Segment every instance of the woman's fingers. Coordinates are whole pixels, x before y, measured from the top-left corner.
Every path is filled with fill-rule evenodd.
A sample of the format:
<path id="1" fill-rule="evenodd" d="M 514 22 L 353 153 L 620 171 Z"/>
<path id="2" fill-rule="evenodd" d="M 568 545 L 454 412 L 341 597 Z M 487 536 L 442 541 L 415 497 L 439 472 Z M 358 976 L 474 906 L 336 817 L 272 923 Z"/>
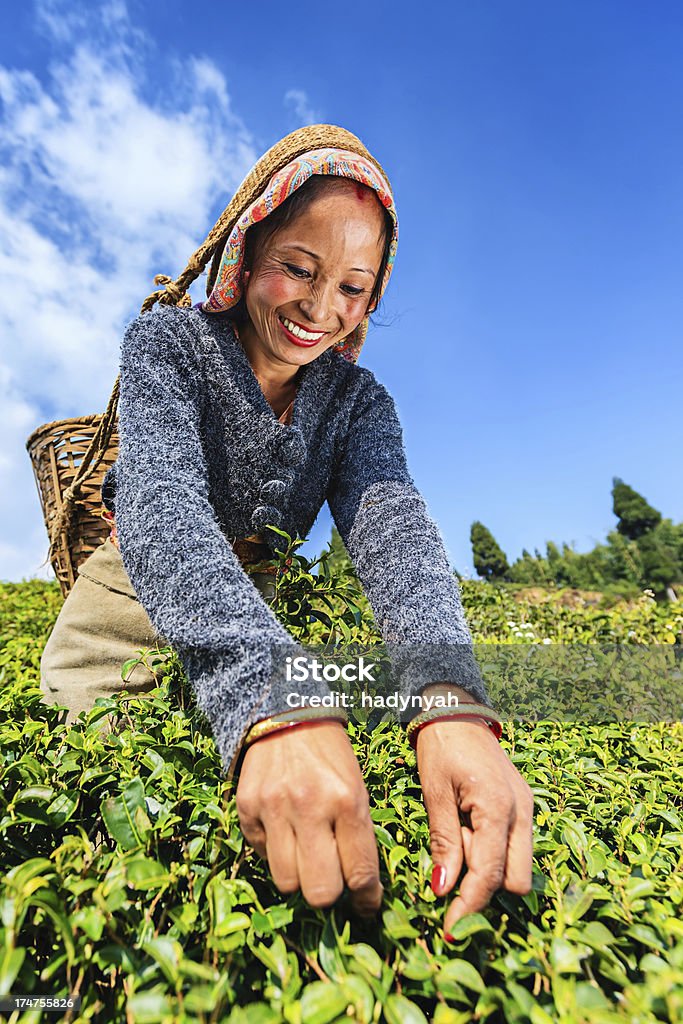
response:
<path id="1" fill-rule="evenodd" d="M 298 817 L 295 831 L 291 823 L 280 815 L 264 814 L 264 844 L 273 881 L 282 893 L 292 893 L 300 888 L 306 901 L 313 907 L 327 907 L 339 898 L 345 885 L 349 888 L 353 910 L 364 916 L 376 913 L 382 903 L 383 889 L 379 876 L 379 862 L 373 825 L 366 807 L 364 815 L 356 812 L 344 813 L 333 823 L 326 819 Z"/>
<path id="2" fill-rule="evenodd" d="M 343 876 L 351 894 L 351 901 L 354 911 L 363 916 L 369 916 L 377 913 L 381 905 L 384 891 L 380 881 L 378 852 L 374 829 L 366 802 L 361 810 L 342 811 L 335 823 L 336 840 Z"/>
<path id="3" fill-rule="evenodd" d="M 272 877 L 280 891 L 290 893 L 300 888 L 310 906 L 322 907 L 331 905 L 341 894 L 345 884 L 349 887 L 353 907 L 359 914 L 373 914 L 381 904 L 383 891 L 379 878 L 379 860 L 367 793 L 358 762 L 346 733 L 339 723 L 318 722 L 273 734 L 255 743 L 245 754 L 236 795 L 237 810 L 243 835 L 260 855 L 267 858 Z"/>
<path id="4" fill-rule="evenodd" d="M 490 815 L 482 821 L 480 813 L 474 807 L 471 814 L 472 828 L 462 826 L 462 832 L 465 860 L 470 867 L 461 884 L 459 896 L 449 905 L 444 924 L 445 933 L 465 914 L 480 910 L 487 905 L 496 889 L 503 887 L 508 891 L 521 895 L 528 894 L 532 887 L 533 835 L 533 792 L 520 777 L 520 786 L 513 778 L 507 781 L 511 791 L 511 819 L 505 852 L 501 852 L 502 829 Z M 498 876 L 501 861 L 504 866 L 501 880 L 491 888 L 492 881 Z M 492 798 L 490 802 L 493 814 L 496 801 Z"/>
<path id="5" fill-rule="evenodd" d="M 444 895 L 452 889 L 460 873 L 463 862 L 463 850 L 457 803 L 451 779 L 446 773 L 422 780 L 424 800 L 428 815 L 430 836 L 430 851 L 434 867 L 431 882 L 432 888 L 436 895 Z"/>
<path id="6" fill-rule="evenodd" d="M 335 837 L 329 822 L 318 819 L 310 821 L 298 821 L 296 828 L 296 859 L 302 894 L 310 906 L 318 908 L 327 907 L 334 903 L 342 893 L 344 885 L 337 849 Z"/>
<path id="7" fill-rule="evenodd" d="M 464 915 L 482 910 L 489 902 L 494 892 L 502 886 L 506 867 L 508 844 L 508 836 L 514 816 L 514 806 L 511 801 L 490 798 L 490 802 L 487 806 L 485 793 L 481 804 L 475 804 L 471 810 L 472 828 L 467 842 L 469 849 L 467 860 L 468 869 L 460 885 L 459 895 L 448 907 L 443 927 L 446 933 Z"/>
<path id="8" fill-rule="evenodd" d="M 254 848 L 259 856 L 265 860 L 267 859 L 266 844 L 266 833 L 262 822 L 256 814 L 252 813 L 246 809 L 246 805 L 242 806 L 239 799 L 239 790 L 238 793 L 237 805 L 240 828 L 244 837 L 248 844 Z"/>
<path id="9" fill-rule="evenodd" d="M 297 857 L 297 840 L 290 823 L 280 815 L 274 815 L 270 816 L 264 812 L 265 851 L 269 869 L 274 882 L 281 893 L 288 894 L 296 892 L 300 887 L 299 863 Z"/>
<path id="10" fill-rule="evenodd" d="M 522 895 L 532 890 L 533 833 L 534 798 L 532 789 L 520 778 L 520 785 L 513 779 L 513 789 L 515 793 L 516 809 L 515 821 L 509 837 L 507 861 L 503 884 L 508 891 Z"/>
<path id="11" fill-rule="evenodd" d="M 419 733 L 417 747 L 419 772 L 430 823 L 431 849 L 435 870 L 435 892 L 440 895 L 451 890 L 465 859 L 467 870 L 460 885 L 459 895 L 448 907 L 444 927 L 446 934 L 464 914 L 480 911 L 488 904 L 494 892 L 502 887 L 519 894 L 530 892 L 533 854 L 533 793 L 485 724 L 463 722 L 432 723 Z M 461 826 L 458 819 L 461 812 L 469 816 L 469 824 Z"/>
<path id="12" fill-rule="evenodd" d="M 292 892 L 300 888 L 304 897 L 312 907 L 328 907 L 338 899 L 346 885 L 350 891 L 352 906 L 357 913 L 367 916 L 376 913 L 382 903 L 383 889 L 379 876 L 379 858 L 367 797 L 347 796 L 338 797 L 326 817 L 315 805 L 296 808 L 294 804 L 280 814 L 263 814 L 269 865 L 273 879 L 281 892 Z"/>

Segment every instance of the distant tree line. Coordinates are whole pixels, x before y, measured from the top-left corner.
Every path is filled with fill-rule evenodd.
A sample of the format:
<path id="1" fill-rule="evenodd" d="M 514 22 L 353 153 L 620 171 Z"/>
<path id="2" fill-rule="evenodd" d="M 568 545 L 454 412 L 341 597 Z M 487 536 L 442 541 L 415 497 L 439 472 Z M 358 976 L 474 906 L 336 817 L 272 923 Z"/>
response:
<path id="1" fill-rule="evenodd" d="M 677 599 L 677 591 L 683 590 L 683 523 L 675 524 L 650 505 L 644 497 L 619 478 L 614 478 L 612 490 L 613 511 L 618 520 L 616 529 L 609 533 L 605 543 L 596 545 L 590 552 L 580 554 L 564 542 L 561 551 L 555 543 L 547 542 L 545 556 L 537 548 L 532 556 L 525 548 L 521 556 L 511 565 L 490 531 L 479 521 L 472 523 L 470 538 L 472 546 L 474 568 L 479 576 L 487 580 L 546 586 L 564 586 L 598 591 L 621 586 L 651 589 L 658 598 Z"/>

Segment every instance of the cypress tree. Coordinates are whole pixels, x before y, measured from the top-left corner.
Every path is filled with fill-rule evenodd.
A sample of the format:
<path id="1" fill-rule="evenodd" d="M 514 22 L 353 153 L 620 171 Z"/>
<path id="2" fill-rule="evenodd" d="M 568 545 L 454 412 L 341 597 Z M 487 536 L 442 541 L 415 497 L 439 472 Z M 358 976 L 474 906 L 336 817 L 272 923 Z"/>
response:
<path id="1" fill-rule="evenodd" d="M 653 529 L 660 523 L 662 518 L 661 513 L 648 504 L 645 498 L 616 476 L 613 480 L 612 496 L 613 500 L 613 512 L 618 519 L 617 529 L 620 534 L 631 540 L 636 540 Z"/>
<path id="2" fill-rule="evenodd" d="M 488 580 L 497 580 L 504 579 L 509 571 L 508 561 L 504 553 L 489 530 L 480 521 L 475 521 L 471 527 L 470 539 L 472 546 L 474 568 L 479 576 Z"/>
<path id="3" fill-rule="evenodd" d="M 643 576 L 646 583 L 659 597 L 668 596 L 671 600 L 671 593 L 675 594 L 673 586 L 683 581 L 683 568 L 678 548 L 678 530 L 670 519 L 665 519 L 656 527 L 637 541 L 643 565 Z"/>

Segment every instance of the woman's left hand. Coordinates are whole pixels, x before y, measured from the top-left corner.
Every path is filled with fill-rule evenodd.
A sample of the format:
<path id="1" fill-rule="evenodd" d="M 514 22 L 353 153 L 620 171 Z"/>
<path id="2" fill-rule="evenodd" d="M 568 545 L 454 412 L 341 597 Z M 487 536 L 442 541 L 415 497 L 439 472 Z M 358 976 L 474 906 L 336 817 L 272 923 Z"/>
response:
<path id="1" fill-rule="evenodd" d="M 455 922 L 465 915 L 483 909 L 497 889 L 502 887 L 515 894 L 527 894 L 532 888 L 532 865 L 533 793 L 485 722 L 436 720 L 424 726 L 417 735 L 417 753 L 418 769 L 429 819 L 433 869 L 432 888 L 440 896 L 452 891 L 465 860 L 468 868 L 460 886 L 460 894 L 449 904 L 444 923 L 446 939 Z M 471 827 L 460 823 L 459 813 L 469 814 Z"/>

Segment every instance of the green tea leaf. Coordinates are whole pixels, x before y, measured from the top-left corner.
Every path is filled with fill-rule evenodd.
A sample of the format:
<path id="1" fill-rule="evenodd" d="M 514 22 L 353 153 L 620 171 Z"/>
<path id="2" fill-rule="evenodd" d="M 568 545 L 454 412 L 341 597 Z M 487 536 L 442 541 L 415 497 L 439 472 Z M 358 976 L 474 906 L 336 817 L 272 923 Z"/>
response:
<path id="1" fill-rule="evenodd" d="M 463 959 L 450 959 L 441 969 L 437 977 L 437 987 L 441 979 L 453 981 L 473 991 L 481 993 L 485 987 L 484 982 L 481 976 L 474 966 L 469 962 Z"/>
<path id="2" fill-rule="evenodd" d="M 25 948 L 13 948 L 5 947 L 0 956 L 0 995 L 4 996 L 11 994 L 12 987 L 24 961 L 26 953 Z"/>
<path id="3" fill-rule="evenodd" d="M 458 942 L 475 934 L 483 932 L 492 932 L 493 928 L 487 919 L 481 913 L 470 913 L 461 918 L 448 930 L 454 941 Z"/>
<path id="4" fill-rule="evenodd" d="M 169 982 L 175 985 L 181 976 L 178 967 L 183 954 L 182 947 L 179 942 L 166 936 L 159 936 L 146 942 L 141 945 L 142 950 L 153 958 L 158 964 Z"/>
<path id="5" fill-rule="evenodd" d="M 348 952 L 354 961 L 366 970 L 371 975 L 376 978 L 381 978 L 384 964 L 380 956 L 374 948 L 365 943 L 357 943 L 348 947 Z"/>
<path id="6" fill-rule="evenodd" d="M 250 927 L 251 921 L 249 916 L 240 912 L 234 912 L 227 915 L 215 925 L 214 933 L 218 937 L 222 937 L 236 932 L 245 930 Z"/>
<path id="7" fill-rule="evenodd" d="M 137 778 L 129 782 L 120 796 L 103 800 L 101 807 L 101 813 L 109 834 L 123 850 L 129 850 L 143 845 L 147 832 L 152 827 L 146 813 L 144 787 L 141 780 Z"/>
<path id="8" fill-rule="evenodd" d="M 418 936 L 419 932 L 410 922 L 405 912 L 394 910 L 388 910 L 383 915 L 384 926 L 388 935 L 393 939 L 408 938 L 413 938 Z"/>
<path id="9" fill-rule="evenodd" d="M 313 982 L 303 990 L 301 998 L 301 1012 L 302 1024 L 328 1024 L 344 1013 L 349 1003 L 349 999 L 342 986 L 333 983 Z"/>
<path id="10" fill-rule="evenodd" d="M 384 1007 L 384 1012 L 387 1024 L 428 1024 L 427 1019 L 416 1004 L 404 996 L 392 994 L 388 996 L 387 1000 Z"/>

